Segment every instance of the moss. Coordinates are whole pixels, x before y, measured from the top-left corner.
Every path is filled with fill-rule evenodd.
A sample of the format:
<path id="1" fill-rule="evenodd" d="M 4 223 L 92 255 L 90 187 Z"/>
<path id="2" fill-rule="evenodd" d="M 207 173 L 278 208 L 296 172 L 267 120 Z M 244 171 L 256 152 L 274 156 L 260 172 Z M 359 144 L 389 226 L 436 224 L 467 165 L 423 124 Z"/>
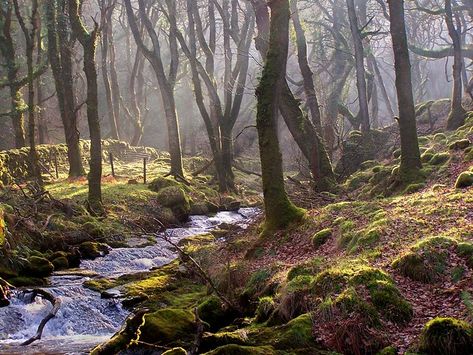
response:
<path id="1" fill-rule="evenodd" d="M 87 222 L 82 225 L 82 229 L 95 238 L 103 238 L 105 234 L 103 227 L 97 222 L 95 221 L 91 221 Z"/>
<path id="2" fill-rule="evenodd" d="M 413 183 L 415 184 L 410 184 L 404 189 L 403 194 L 411 194 L 417 192 L 421 190 L 426 187 L 425 183 Z"/>
<path id="3" fill-rule="evenodd" d="M 421 156 L 421 159 L 422 163 L 426 163 L 431 162 L 429 161 L 433 158 L 434 154 L 430 152 L 426 151 L 428 152 L 424 152 Z"/>
<path id="4" fill-rule="evenodd" d="M 292 281 L 295 277 L 303 275 L 309 275 L 309 276 L 317 274 L 320 270 L 322 266 L 323 260 L 323 259 L 319 257 L 314 257 L 316 258 L 310 259 L 310 260 L 292 267 L 289 271 L 287 275 L 287 281 Z"/>
<path id="5" fill-rule="evenodd" d="M 459 189 L 468 187 L 473 186 L 473 171 L 464 171 L 466 172 L 462 172 L 458 177 L 455 184 L 455 188 Z"/>
<path id="6" fill-rule="evenodd" d="M 221 301 L 218 297 L 210 296 L 206 300 L 199 304 L 198 309 L 197 307 L 199 316 L 202 320 L 210 325 L 210 330 L 214 332 L 219 329 L 230 324 L 237 315 L 232 311 L 227 309 L 225 305 Z"/>
<path id="7" fill-rule="evenodd" d="M 54 264 L 54 269 L 57 270 L 63 270 L 69 268 L 69 265 L 68 260 L 66 257 L 62 256 L 55 258 L 52 261 L 53 266 Z"/>
<path id="8" fill-rule="evenodd" d="M 312 286 L 314 277 L 309 275 L 301 275 L 296 277 L 287 283 L 280 292 L 278 312 L 283 319 L 287 321 L 292 319 L 308 311 L 311 300 L 310 296 L 312 292 Z"/>
<path id="9" fill-rule="evenodd" d="M 406 323 L 413 317 L 413 310 L 411 306 L 402 296 L 397 288 L 392 283 L 385 281 L 374 281 L 367 285 L 370 292 L 371 301 L 377 310 L 387 319 L 396 323 Z"/>
<path id="10" fill-rule="evenodd" d="M 419 351 L 431 354 L 439 354 L 452 355 L 469 354 L 473 352 L 473 331 L 471 326 L 467 322 L 452 318 L 443 318 L 437 317 L 427 323 L 424 328 L 420 337 L 419 344 Z"/>
<path id="11" fill-rule="evenodd" d="M 48 260 L 42 257 L 37 256 L 33 256 L 28 259 L 28 264 L 23 272 L 25 275 L 34 277 L 43 278 L 51 275 L 54 270 L 54 265 Z"/>
<path id="12" fill-rule="evenodd" d="M 236 331 L 227 331 L 219 332 L 214 334 L 210 333 L 205 333 L 202 339 L 201 348 L 200 346 L 199 351 L 204 352 L 227 345 L 231 344 L 238 345 L 251 345 L 248 338 L 245 330 L 238 330 Z"/>
<path id="13" fill-rule="evenodd" d="M 278 349 L 291 349 L 306 348 L 314 346 L 314 340 L 312 330 L 313 326 L 312 319 L 310 314 L 304 314 L 292 320 L 285 325 L 280 328 L 280 333 L 278 337 L 274 346 Z"/>
<path id="14" fill-rule="evenodd" d="M 434 135 L 433 140 L 436 142 L 444 142 L 447 138 L 447 136 L 443 133 L 438 133 Z"/>
<path id="15" fill-rule="evenodd" d="M 266 296 L 259 299 L 258 305 L 255 314 L 255 321 L 258 322 L 264 322 L 269 319 L 269 318 L 274 311 L 276 307 L 275 303 L 272 297 L 270 297 Z"/>
<path id="16" fill-rule="evenodd" d="M 16 287 L 25 287 L 40 286 L 44 286 L 46 285 L 46 281 L 44 279 L 40 278 L 21 276 L 20 277 L 16 277 L 8 279 L 9 283 Z"/>
<path id="17" fill-rule="evenodd" d="M 195 332 L 194 316 L 191 311 L 180 309 L 165 308 L 149 314 L 145 316 L 143 325 L 139 329 L 139 340 L 142 341 L 153 344 L 161 343 L 162 344 L 182 344 L 193 340 Z"/>
<path id="18" fill-rule="evenodd" d="M 151 191 L 158 192 L 163 189 L 169 187 L 180 187 L 181 185 L 173 179 L 161 176 L 159 176 L 153 180 L 149 183 L 148 187 Z"/>
<path id="19" fill-rule="evenodd" d="M 175 186 L 169 186 L 171 187 L 166 187 L 160 190 L 157 196 L 157 198 L 161 205 L 165 207 L 170 208 L 176 217 L 180 221 L 186 221 L 190 212 L 190 202 L 189 198 L 185 192 L 181 187 Z"/>
<path id="20" fill-rule="evenodd" d="M 416 281 L 427 282 L 434 282 L 442 275 L 446 267 L 447 249 L 457 243 L 450 238 L 443 237 L 439 237 L 433 237 L 422 240 L 410 248 L 410 250 L 393 261 L 392 266 L 400 271 L 404 275 Z"/>
<path id="21" fill-rule="evenodd" d="M 471 151 L 466 152 L 464 159 L 465 162 L 469 162 L 473 161 L 473 149 L 469 150 Z"/>
<path id="22" fill-rule="evenodd" d="M 0 207 L 0 247 L 1 247 L 5 244 L 6 238 L 6 224 L 4 218 L 4 211 L 2 207 Z"/>
<path id="23" fill-rule="evenodd" d="M 450 150 L 463 150 L 470 146 L 471 144 L 470 140 L 468 139 L 460 139 L 450 144 L 449 147 Z"/>
<path id="24" fill-rule="evenodd" d="M 430 159 L 429 163 L 432 165 L 437 165 L 435 166 L 442 165 L 447 162 L 450 158 L 450 154 L 448 153 L 437 153 Z"/>
<path id="25" fill-rule="evenodd" d="M 327 240 L 331 237 L 332 233 L 332 229 L 330 228 L 326 228 L 314 234 L 314 236 L 312 238 L 312 244 L 316 249 L 325 244 Z"/>
<path id="26" fill-rule="evenodd" d="M 97 258 L 98 257 L 102 257 L 108 254 L 109 253 L 109 249 L 108 245 L 102 243 L 92 242 L 84 242 L 79 246 L 79 250 L 83 259 L 88 259 L 92 260 Z"/>
<path id="27" fill-rule="evenodd" d="M 268 346 L 256 346 L 258 347 L 250 346 L 245 346 L 234 344 L 230 344 L 218 348 L 209 352 L 205 353 L 205 355 L 275 355 L 276 351 L 272 347 Z"/>

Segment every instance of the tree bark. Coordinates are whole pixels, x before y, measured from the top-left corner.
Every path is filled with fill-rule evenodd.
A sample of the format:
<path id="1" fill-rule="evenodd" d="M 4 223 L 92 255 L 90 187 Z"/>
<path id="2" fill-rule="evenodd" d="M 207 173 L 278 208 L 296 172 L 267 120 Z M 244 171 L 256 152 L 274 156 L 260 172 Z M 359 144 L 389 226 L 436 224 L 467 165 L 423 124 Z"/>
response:
<path id="1" fill-rule="evenodd" d="M 84 71 L 87 83 L 87 117 L 91 142 L 90 161 L 90 170 L 88 176 L 88 201 L 90 210 L 95 214 L 103 214 L 101 186 L 102 168 L 102 152 L 100 122 L 98 112 L 98 91 L 97 87 L 96 52 L 96 48 L 99 31 L 97 22 L 95 23 L 94 28 L 90 33 L 82 22 L 79 12 L 79 0 L 68 0 L 68 5 L 70 19 L 73 32 L 83 47 L 84 57 Z"/>
<path id="2" fill-rule="evenodd" d="M 257 123 L 262 171 L 265 212 L 265 230 L 268 231 L 284 227 L 302 217 L 303 211 L 294 206 L 287 196 L 284 185 L 282 159 L 279 147 L 277 120 L 279 112 L 279 102 L 284 89 L 287 61 L 289 37 L 289 5 L 288 0 L 274 0 L 270 2 L 271 12 L 270 37 L 268 50 L 262 75 L 256 94 L 258 100 L 257 109 Z"/>
<path id="3" fill-rule="evenodd" d="M 390 25 L 390 29 L 393 45 L 395 63 L 396 81 L 396 85 L 399 109 L 399 119 L 401 147 L 400 180 L 405 183 L 418 179 L 418 171 L 422 167 L 420 157 L 416 125 L 416 120 L 411 77 L 411 71 L 408 46 L 404 16 L 404 0 L 389 0 Z"/>
<path id="4" fill-rule="evenodd" d="M 368 133 L 370 129 L 370 121 L 368 103 L 368 99 L 365 68 L 364 63 L 364 52 L 362 38 L 360 31 L 355 7 L 354 0 L 346 0 L 347 2 L 348 15 L 349 19 L 351 32 L 354 44 L 355 58 L 358 98 L 360 110 L 361 126 L 361 131 L 364 133 Z"/>
<path id="5" fill-rule="evenodd" d="M 463 58 L 460 34 L 455 26 L 453 17 L 451 0 L 445 0 L 445 18 L 448 29 L 448 31 L 453 43 L 454 56 L 453 73 L 453 88 L 450 112 L 447 121 L 447 129 L 454 130 L 458 128 L 464 124 L 466 112 L 462 106 L 462 76 Z"/>
<path id="6" fill-rule="evenodd" d="M 63 0 L 45 1 L 45 8 L 47 28 L 48 48 L 48 57 L 53 74 L 60 113 L 64 129 L 66 143 L 68 150 L 69 171 L 68 175 L 73 178 L 85 175 L 80 148 L 80 139 L 79 132 L 77 128 L 77 114 L 72 71 L 72 51 L 73 42 L 69 37 L 68 22 L 64 13 L 58 13 L 58 8 L 63 8 L 64 4 Z"/>

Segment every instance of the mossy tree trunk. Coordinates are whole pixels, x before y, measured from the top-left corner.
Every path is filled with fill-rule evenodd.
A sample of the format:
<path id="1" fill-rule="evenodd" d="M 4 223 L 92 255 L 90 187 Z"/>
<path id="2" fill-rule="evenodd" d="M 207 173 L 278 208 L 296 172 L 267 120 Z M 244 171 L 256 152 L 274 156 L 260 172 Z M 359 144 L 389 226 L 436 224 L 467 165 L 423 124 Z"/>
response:
<path id="1" fill-rule="evenodd" d="M 422 167 L 418 142 L 414 101 L 412 88 L 411 71 L 407 38 L 404 15 L 404 0 L 389 0 L 390 25 L 390 29 L 393 45 L 395 63 L 396 81 L 396 87 L 398 99 L 399 111 L 399 120 L 401 147 L 400 177 L 403 182 L 408 182 L 416 179 L 418 175 L 418 170 Z"/>
<path id="2" fill-rule="evenodd" d="M 65 135 L 65 139 L 68 150 L 69 173 L 69 177 L 79 177 L 85 175 L 80 148 L 80 139 L 79 132 L 77 128 L 77 114 L 72 71 L 72 49 L 74 41 L 70 37 L 67 18 L 62 10 L 58 13 L 58 9 L 63 9 L 65 4 L 63 0 L 45 1 L 45 7 L 48 47 L 48 58 L 51 65 L 58 100 L 58 104 Z"/>
<path id="3" fill-rule="evenodd" d="M 68 0 L 68 8 L 72 29 L 74 34 L 81 44 L 84 54 L 84 71 L 87 83 L 87 117 L 91 142 L 90 159 L 90 169 L 88 177 L 88 201 L 90 210 L 95 214 L 103 214 L 101 186 L 102 168 L 102 156 L 101 135 L 100 122 L 98 112 L 98 92 L 97 83 L 96 56 L 96 48 L 99 31 L 98 24 L 94 23 L 94 28 L 90 33 L 86 28 L 81 19 L 79 11 L 79 0 Z"/>
<path id="4" fill-rule="evenodd" d="M 281 96 L 279 100 L 279 109 L 291 134 L 302 153 L 309 163 L 309 168 L 312 174 L 315 184 L 315 191 L 327 191 L 332 190 L 336 184 L 331 162 L 321 138 L 312 122 L 301 110 L 299 101 L 295 98 L 289 87 L 289 86 L 284 76 L 281 91 Z M 256 21 L 258 30 L 258 34 L 255 40 L 255 44 L 262 57 L 266 58 L 268 50 L 269 37 L 270 37 L 269 31 L 270 25 L 267 5 L 264 0 L 256 0 L 252 2 L 256 15 Z"/>
<path id="5" fill-rule="evenodd" d="M 269 45 L 262 76 L 256 92 L 258 101 L 257 108 L 257 125 L 262 171 L 265 212 L 265 231 L 281 228 L 296 220 L 301 218 L 304 212 L 293 205 L 289 199 L 285 190 L 281 154 L 279 146 L 277 122 L 279 111 L 279 104 L 284 87 L 286 71 L 289 39 L 289 0 L 274 0 L 270 2 L 271 13 L 270 34 Z"/>
<path id="6" fill-rule="evenodd" d="M 30 21 L 31 25 L 29 30 L 22 16 L 18 2 L 18 0 L 14 0 L 14 6 L 17 19 L 24 36 L 26 45 L 27 76 L 28 88 L 28 128 L 29 150 L 29 161 L 30 175 L 42 190 L 43 186 L 43 183 L 36 146 L 35 137 L 36 137 L 35 122 L 36 118 L 35 95 L 34 87 L 35 83 L 34 72 L 34 53 L 36 42 L 37 32 L 40 31 L 39 25 L 40 23 L 40 19 L 38 11 L 38 0 L 32 0 L 31 15 Z"/>
<path id="7" fill-rule="evenodd" d="M 453 89 L 450 110 L 447 123 L 447 129 L 452 130 L 457 129 L 465 123 L 465 118 L 466 112 L 462 106 L 462 75 L 463 59 L 460 32 L 456 27 L 454 23 L 454 17 L 452 11 L 452 5 L 451 0 L 445 0 L 445 18 L 449 34 L 452 40 L 454 53 L 453 74 Z"/>

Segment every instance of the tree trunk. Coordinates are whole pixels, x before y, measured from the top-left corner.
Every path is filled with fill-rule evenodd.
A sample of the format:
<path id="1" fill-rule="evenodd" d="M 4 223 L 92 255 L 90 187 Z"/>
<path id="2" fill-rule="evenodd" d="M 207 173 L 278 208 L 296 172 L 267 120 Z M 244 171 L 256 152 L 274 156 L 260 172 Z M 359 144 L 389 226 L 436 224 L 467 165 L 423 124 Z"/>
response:
<path id="1" fill-rule="evenodd" d="M 418 171 L 422 167 L 420 157 L 416 125 L 416 121 L 411 76 L 411 71 L 408 46 L 404 16 L 404 4 L 403 0 L 389 0 L 390 26 L 390 30 L 392 38 L 395 63 L 396 81 L 396 85 L 399 109 L 399 120 L 401 144 L 400 178 L 402 182 L 407 183 L 411 181 L 415 181 L 418 177 Z"/>
<path id="2" fill-rule="evenodd" d="M 100 123 L 98 112 L 98 95 L 97 82 L 96 59 L 95 61 L 97 39 L 99 33 L 98 24 L 95 23 L 93 31 L 89 33 L 80 19 L 78 0 L 68 0 L 70 21 L 74 34 L 82 45 L 84 54 L 84 72 L 86 76 L 87 86 L 87 117 L 89 128 L 91 144 L 90 159 L 90 169 L 88 177 L 88 201 L 90 210 L 95 214 L 102 214 L 103 210 L 101 188 L 102 166 L 102 153 Z"/>
<path id="3" fill-rule="evenodd" d="M 309 163 L 309 167 L 314 179 L 316 191 L 327 191 L 332 190 L 335 184 L 335 178 L 330 160 L 322 140 L 319 136 L 315 127 L 301 109 L 298 101 L 294 96 L 284 78 L 281 88 L 281 96 L 278 101 L 279 109 L 290 132 L 299 148 Z M 255 9 L 258 31 L 258 35 L 255 40 L 258 49 L 262 57 L 266 58 L 268 49 L 269 29 L 269 16 L 265 0 L 251 2 Z"/>
<path id="4" fill-rule="evenodd" d="M 303 83 L 307 104 L 312 117 L 312 121 L 320 136 L 322 136 L 322 132 L 321 115 L 318 100 L 315 89 L 313 78 L 313 74 L 310 68 L 307 57 L 307 46 L 305 34 L 300 20 L 297 5 L 297 0 L 291 0 L 291 10 L 293 23 L 296 35 L 297 48 L 298 52 L 298 60 L 299 66 L 303 79 Z"/>
<path id="5" fill-rule="evenodd" d="M 72 69 L 72 48 L 73 44 L 68 37 L 68 25 L 66 17 L 62 11 L 58 16 L 58 7 L 55 1 L 49 1 L 45 2 L 47 23 L 48 51 L 48 56 L 54 79 L 59 108 L 60 113 L 64 129 L 66 145 L 68 149 L 69 177 L 77 177 L 84 176 L 85 172 L 82 161 L 79 138 L 80 140 L 79 132 L 77 128 L 77 115 L 74 91 Z M 61 8 L 65 4 L 59 3 Z"/>
<path id="6" fill-rule="evenodd" d="M 303 211 L 294 206 L 289 199 L 285 190 L 282 163 L 277 130 L 277 120 L 279 112 L 279 104 L 285 81 L 288 50 L 289 5 L 288 0 L 274 0 L 270 3 L 271 11 L 270 40 L 262 76 L 256 94 L 258 100 L 257 109 L 257 124 L 262 171 L 265 212 L 265 230 L 268 231 L 284 227 L 302 217 Z"/>
<path id="7" fill-rule="evenodd" d="M 462 74 L 463 58 L 462 53 L 461 40 L 459 32 L 455 26 L 453 18 L 451 0 L 445 0 L 445 18 L 448 29 L 449 35 L 452 39 L 454 52 L 453 77 L 454 78 L 450 112 L 448 117 L 447 126 L 447 130 L 455 130 L 464 124 L 466 112 L 462 106 Z"/>
<path id="8" fill-rule="evenodd" d="M 364 133 L 368 133 L 370 129 L 370 121 L 368 103 L 368 99 L 365 68 L 364 63 L 364 53 L 363 44 L 355 8 L 354 0 L 347 0 L 348 15 L 350 24 L 350 28 L 354 44 L 356 68 L 356 72 L 358 96 L 360 110 L 361 126 L 361 131 Z"/>

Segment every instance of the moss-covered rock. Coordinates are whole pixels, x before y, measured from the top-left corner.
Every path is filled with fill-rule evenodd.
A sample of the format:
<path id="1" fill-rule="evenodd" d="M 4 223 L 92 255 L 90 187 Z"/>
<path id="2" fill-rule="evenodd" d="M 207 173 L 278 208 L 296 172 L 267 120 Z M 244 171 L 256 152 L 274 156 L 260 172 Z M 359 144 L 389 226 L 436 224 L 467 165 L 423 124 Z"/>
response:
<path id="1" fill-rule="evenodd" d="M 226 309 L 225 305 L 221 301 L 218 297 L 210 296 L 198 306 L 198 312 L 199 316 L 202 320 L 210 325 L 210 330 L 214 332 L 219 329 L 230 324 L 233 320 L 236 315 L 233 311 Z"/>
<path id="2" fill-rule="evenodd" d="M 229 344 L 218 348 L 209 352 L 205 353 L 205 355 L 275 355 L 276 351 L 272 347 L 268 346 L 245 346 L 233 344 Z"/>
<path id="3" fill-rule="evenodd" d="M 10 283 L 14 286 L 17 287 L 27 287 L 39 286 L 43 286 L 47 285 L 45 279 L 33 277 L 20 276 L 18 277 L 11 278 L 7 281 Z"/>
<path id="4" fill-rule="evenodd" d="M 463 150 L 470 146 L 471 144 L 472 143 L 468 140 L 470 139 L 460 139 L 450 144 L 449 147 L 450 150 Z"/>
<path id="5" fill-rule="evenodd" d="M 172 179 L 167 177 L 159 176 L 149 183 L 148 188 L 154 192 L 158 192 L 163 189 L 169 187 L 179 187 L 180 185 L 179 183 Z"/>
<path id="6" fill-rule="evenodd" d="M 146 315 L 144 319 L 144 324 L 139 328 L 140 335 L 139 340 L 152 344 L 175 344 L 177 345 L 186 343 L 192 341 L 195 335 L 195 327 L 194 316 L 191 311 L 182 309 L 165 308 Z"/>
<path id="7" fill-rule="evenodd" d="M 103 243 L 91 242 L 84 242 L 79 246 L 79 250 L 81 255 L 83 259 L 91 260 L 95 259 L 99 257 L 103 257 L 109 253 L 109 246 Z"/>
<path id="8" fill-rule="evenodd" d="M 190 211 L 190 204 L 188 196 L 182 188 L 177 186 L 170 186 L 161 189 L 158 194 L 157 198 L 161 205 L 171 209 L 175 216 L 179 221 L 184 221 L 188 218 Z"/>
<path id="9" fill-rule="evenodd" d="M 312 238 L 312 244 L 316 249 L 325 244 L 327 240 L 331 237 L 332 233 L 332 229 L 330 228 L 326 228 L 314 234 L 314 236 Z"/>
<path id="10" fill-rule="evenodd" d="M 227 332 L 220 332 L 215 334 L 211 333 L 204 333 L 202 340 L 201 346 L 199 350 L 202 352 L 206 352 L 216 348 L 231 344 L 238 345 L 250 345 L 248 337 L 246 331 L 242 329 L 242 330 L 233 331 Z"/>
<path id="11" fill-rule="evenodd" d="M 445 271 L 448 254 L 448 250 L 452 245 L 456 245 L 456 241 L 450 238 L 439 236 L 422 240 L 411 247 L 409 251 L 406 252 L 393 261 L 392 266 L 398 270 L 402 274 L 416 281 L 425 282 L 427 283 L 436 281 Z"/>
<path id="12" fill-rule="evenodd" d="M 29 276 L 40 278 L 42 278 L 50 276 L 54 270 L 54 265 L 50 261 L 45 258 L 37 256 L 33 256 L 28 259 L 28 263 L 22 273 L 26 276 L 31 277 Z"/>
<path id="13" fill-rule="evenodd" d="M 315 346 L 315 341 L 312 330 L 313 326 L 312 319 L 310 314 L 303 314 L 284 325 L 278 329 L 278 335 L 274 341 L 274 347 L 278 349 L 292 349 L 309 348 Z"/>
<path id="14" fill-rule="evenodd" d="M 0 205 L 0 248 L 5 244 L 6 240 L 6 224 L 4 218 L 4 211 L 2 207 Z"/>
<path id="15" fill-rule="evenodd" d="M 161 354 L 163 355 L 187 355 L 187 351 L 184 348 L 180 347 L 176 347 L 178 348 L 173 348 L 166 351 Z"/>
<path id="16" fill-rule="evenodd" d="M 438 153 L 434 155 L 433 156 L 430 160 L 429 163 L 432 165 L 442 165 L 447 162 L 450 158 L 450 154 L 445 152 L 443 153 Z"/>
<path id="17" fill-rule="evenodd" d="M 473 328 L 467 323 L 458 319 L 448 318 L 435 318 L 426 324 L 422 332 L 419 342 L 419 350 L 428 354 L 451 355 L 469 354 L 473 353 Z"/>
<path id="18" fill-rule="evenodd" d="M 63 255 L 52 260 L 52 264 L 54 265 L 54 269 L 57 270 L 63 270 L 69 268 L 69 266 L 68 259 L 65 257 Z"/>
<path id="19" fill-rule="evenodd" d="M 473 186 L 473 171 L 464 171 L 466 172 L 462 172 L 458 177 L 455 184 L 455 188 L 459 189 L 466 188 L 472 186 Z"/>

